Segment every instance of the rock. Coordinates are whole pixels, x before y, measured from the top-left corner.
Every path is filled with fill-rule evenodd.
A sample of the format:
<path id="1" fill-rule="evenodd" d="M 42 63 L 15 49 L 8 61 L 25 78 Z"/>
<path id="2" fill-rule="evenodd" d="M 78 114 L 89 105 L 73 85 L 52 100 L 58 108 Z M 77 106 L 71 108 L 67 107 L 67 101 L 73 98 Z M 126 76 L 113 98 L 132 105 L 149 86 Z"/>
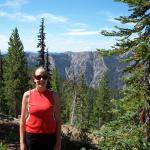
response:
<path id="1" fill-rule="evenodd" d="M 66 135 L 68 137 L 70 141 L 74 141 L 79 142 L 81 147 L 84 146 L 82 147 L 86 146 L 84 147 L 90 147 L 94 149 L 97 149 L 98 145 L 98 144 L 101 140 L 101 137 L 90 132 L 82 132 L 76 128 L 70 125 L 62 125 L 62 134 L 65 138 Z"/>
<path id="2" fill-rule="evenodd" d="M 121 69 L 125 66 L 124 64 L 120 63 L 119 59 L 123 57 L 121 56 L 115 55 L 108 57 L 103 57 L 98 54 L 98 52 L 67 52 L 63 53 L 50 53 L 49 56 L 50 61 L 52 65 L 52 68 L 56 68 L 56 69 L 61 76 L 65 78 L 70 80 L 74 78 L 74 74 L 77 79 L 77 81 L 78 81 L 82 73 L 85 77 L 85 80 L 87 85 L 91 87 L 96 88 L 98 87 L 101 79 L 104 72 L 107 72 L 110 83 L 110 87 L 117 88 L 119 88 L 123 86 L 123 82 L 119 79 L 123 76 L 122 75 Z M 26 53 L 28 63 L 30 67 L 31 67 L 35 66 L 37 58 L 37 53 Z"/>
<path id="3" fill-rule="evenodd" d="M 85 148 L 91 150 L 96 150 L 98 149 L 97 146 L 98 143 L 101 138 L 100 137 L 93 134 L 94 133 L 87 132 L 89 133 L 82 132 L 76 128 L 70 125 L 62 125 L 62 150 L 79 150 Z M 0 115 L 0 141 L 5 141 L 9 146 L 10 150 L 19 150 L 19 119 L 13 118 L 13 117 L 1 114 Z"/>

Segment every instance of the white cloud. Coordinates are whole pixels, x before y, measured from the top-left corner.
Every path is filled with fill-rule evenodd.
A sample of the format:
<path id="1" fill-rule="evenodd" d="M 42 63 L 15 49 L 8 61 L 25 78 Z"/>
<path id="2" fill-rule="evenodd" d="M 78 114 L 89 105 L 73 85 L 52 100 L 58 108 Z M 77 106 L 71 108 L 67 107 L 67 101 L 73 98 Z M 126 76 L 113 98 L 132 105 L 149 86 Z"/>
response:
<path id="1" fill-rule="evenodd" d="M 96 14 L 100 16 L 103 16 L 110 17 L 114 16 L 112 12 L 104 10 L 100 10 L 102 11 L 98 11 Z"/>
<path id="2" fill-rule="evenodd" d="M 88 31 L 84 29 L 73 29 L 69 30 L 66 34 L 65 32 L 64 35 L 79 36 L 85 36 L 94 35 L 98 35 L 100 31 Z"/>
<path id="3" fill-rule="evenodd" d="M 20 33 L 21 40 L 24 46 L 24 51 L 36 51 L 37 50 L 36 46 L 37 42 L 36 44 L 37 40 L 36 37 L 28 37 L 21 34 Z M 0 49 L 2 53 L 7 53 L 8 47 L 9 36 L 8 35 L 0 34 Z"/>
<path id="4" fill-rule="evenodd" d="M 120 24 L 120 22 L 119 21 L 114 19 L 115 18 L 109 18 L 108 21 L 111 22 Z"/>
<path id="5" fill-rule="evenodd" d="M 37 41 L 36 37 L 32 38 L 33 37 L 23 37 L 22 40 L 24 47 L 24 51 L 28 52 L 28 51 L 32 52 L 36 52 L 39 50 L 35 47 L 37 46 Z"/>
<path id="6" fill-rule="evenodd" d="M 58 16 L 50 13 L 44 13 L 38 16 L 41 18 L 45 18 L 47 21 L 47 23 L 59 23 L 57 22 L 62 23 L 66 23 L 68 19 L 62 16 Z"/>
<path id="7" fill-rule="evenodd" d="M 31 15 L 19 12 L 15 13 L 9 13 L 2 11 L 0 11 L 0 17 L 6 17 L 10 19 L 22 21 L 20 22 L 31 22 L 36 21 L 36 17 L 35 17 Z"/>
<path id="8" fill-rule="evenodd" d="M 19 12 L 14 13 L 10 13 L 2 11 L 0 11 L 0 17 L 7 17 L 7 18 L 22 22 L 33 22 L 38 20 L 44 17 L 46 21 L 47 24 L 52 23 L 65 23 L 67 22 L 67 18 L 66 18 L 62 16 L 57 16 L 53 14 L 49 13 L 44 13 L 40 15 L 36 15 L 36 16 L 25 13 Z"/>
<path id="9" fill-rule="evenodd" d="M 128 14 L 127 13 L 123 13 L 118 16 L 118 14 L 113 14 L 112 12 L 108 11 L 102 11 L 104 10 L 97 12 L 97 15 L 104 16 L 106 16 L 108 22 L 111 22 L 117 24 L 121 24 L 119 25 L 123 24 L 119 21 L 117 20 L 115 20 L 115 18 L 119 18 L 121 16 L 128 16 Z M 133 23 L 127 23 L 124 25 L 132 26 L 136 24 Z"/>
<path id="10" fill-rule="evenodd" d="M 113 45 L 114 41 L 114 39 L 111 39 L 107 37 L 102 38 L 102 37 L 94 39 L 90 38 L 92 39 L 81 38 L 71 37 L 65 37 L 64 39 L 64 36 L 54 37 L 56 36 L 47 36 L 46 44 L 49 50 L 49 52 L 60 52 L 71 51 L 75 52 L 84 51 L 92 51 L 97 49 L 98 48 L 104 48 L 108 49 Z"/>
<path id="11" fill-rule="evenodd" d="M 6 35 L 0 34 L 0 49 L 2 53 L 6 52 L 7 48 L 8 48 L 8 43 L 7 45 L 8 41 L 8 37 Z"/>
<path id="12" fill-rule="evenodd" d="M 47 35 L 46 40 L 45 42 L 47 47 L 49 50 L 49 52 L 60 52 L 71 51 L 75 52 L 84 51 L 93 51 L 97 49 L 98 48 L 105 48 L 107 49 L 111 47 L 109 46 L 112 46 L 114 42 L 114 39 L 111 39 L 107 37 L 103 37 L 101 36 L 96 39 L 76 38 L 76 36 L 72 37 L 53 35 Z M 24 35 L 23 32 L 21 35 L 20 33 L 21 40 L 23 43 L 24 47 L 24 51 L 27 52 L 27 51 L 34 52 L 38 52 L 38 50 L 36 46 L 37 44 L 37 37 L 29 37 L 28 35 Z M 6 52 L 8 48 L 8 40 L 9 40 L 8 36 L 4 35 L 0 35 L 0 48 L 2 51 L 2 53 Z"/>
<path id="13" fill-rule="evenodd" d="M 74 22 L 76 23 L 73 23 L 72 22 L 71 27 L 78 28 L 84 28 L 88 27 L 88 25 L 84 23 L 78 22 Z"/>
<path id="14" fill-rule="evenodd" d="M 109 18 L 108 21 L 113 23 L 122 24 L 120 21 L 116 20 L 113 18 Z M 133 26 L 136 24 L 132 23 L 127 23 L 124 25 Z"/>
<path id="15" fill-rule="evenodd" d="M 0 17 L 3 17 L 8 16 L 8 13 L 1 11 L 0 12 Z"/>
<path id="16" fill-rule="evenodd" d="M 104 27 L 100 29 L 100 31 L 104 30 L 109 31 L 109 32 L 114 30 L 114 28 L 106 27 Z"/>
<path id="17" fill-rule="evenodd" d="M 73 52 L 83 51 L 94 50 L 95 48 L 93 46 L 92 42 L 81 40 L 74 39 L 70 38 L 55 38 L 47 40 L 49 41 L 47 45 L 48 45 L 49 49 L 49 51 L 61 52 L 68 51 L 75 51 Z"/>
<path id="18" fill-rule="evenodd" d="M 20 19 L 25 22 L 27 21 L 28 22 L 32 22 L 37 20 L 36 17 L 35 17 L 32 15 L 24 14 L 20 14 Z"/>
<path id="19" fill-rule="evenodd" d="M 29 0 L 6 0 L 5 3 L 0 4 L 0 7 L 8 7 L 6 8 L 10 7 L 8 8 L 13 8 L 16 9 L 14 8 L 19 8 L 23 5 L 29 2 L 27 1 Z"/>

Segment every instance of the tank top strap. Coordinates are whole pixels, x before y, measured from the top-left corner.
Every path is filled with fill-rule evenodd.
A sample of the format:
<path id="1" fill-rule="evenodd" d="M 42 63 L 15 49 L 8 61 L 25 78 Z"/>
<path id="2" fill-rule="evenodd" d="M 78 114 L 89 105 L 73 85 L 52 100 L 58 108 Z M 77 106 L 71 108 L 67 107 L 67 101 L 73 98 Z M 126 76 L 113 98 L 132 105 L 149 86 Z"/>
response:
<path id="1" fill-rule="evenodd" d="M 29 89 L 29 93 L 28 104 L 28 109 L 30 104 L 30 102 L 31 104 L 33 99 L 34 93 L 34 89 Z"/>
<path id="2" fill-rule="evenodd" d="M 31 91 L 33 90 L 29 89 L 29 95 L 28 104 L 30 102 L 31 96 Z"/>

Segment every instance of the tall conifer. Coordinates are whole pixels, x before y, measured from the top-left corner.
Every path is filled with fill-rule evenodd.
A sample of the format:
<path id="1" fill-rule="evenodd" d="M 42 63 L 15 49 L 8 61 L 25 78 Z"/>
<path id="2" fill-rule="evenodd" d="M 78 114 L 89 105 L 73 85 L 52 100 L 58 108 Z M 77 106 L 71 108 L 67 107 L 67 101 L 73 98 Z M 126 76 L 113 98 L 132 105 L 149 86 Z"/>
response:
<path id="1" fill-rule="evenodd" d="M 115 0 L 118 2 L 126 3 L 129 8 L 130 15 L 126 16 L 121 16 L 115 19 L 121 23 L 129 25 L 130 23 L 130 28 L 127 26 L 119 27 L 115 26 L 116 30 L 111 32 L 103 31 L 102 34 L 106 36 L 117 36 L 118 40 L 111 50 L 107 51 L 100 50 L 100 53 L 104 55 L 115 54 L 124 54 L 123 61 L 129 65 L 123 70 L 129 75 L 124 78 L 126 85 L 123 92 L 123 98 L 120 100 L 114 100 L 115 108 L 113 111 L 117 118 L 108 127 L 104 128 L 102 132 L 105 133 L 107 132 L 107 135 L 104 143 L 102 142 L 100 146 L 106 147 L 104 148 L 107 149 L 107 145 L 113 149 L 146 149 L 147 143 L 146 145 L 145 136 L 143 129 L 139 127 L 140 123 L 138 117 L 138 113 L 142 107 L 149 107 L 150 96 L 149 87 L 148 83 L 145 87 L 144 78 L 145 80 L 145 63 L 150 61 L 150 12 L 149 14 L 150 8 L 150 0 Z M 116 143 L 121 143 L 117 146 Z M 110 139 L 111 136 L 111 141 Z"/>
<path id="2" fill-rule="evenodd" d="M 59 78 L 60 78 L 58 73 L 56 69 L 53 69 L 52 72 L 51 77 L 52 81 L 51 79 L 51 85 L 53 90 L 59 93 L 61 93 L 60 89 L 59 91 L 59 86 L 60 82 L 59 84 Z"/>
<path id="3" fill-rule="evenodd" d="M 71 107 L 70 119 L 70 123 L 71 125 L 75 125 L 75 120 L 76 122 L 75 116 L 76 116 L 75 112 L 76 108 L 77 96 L 77 82 L 76 84 L 77 80 L 76 82 L 77 79 L 75 75 L 74 70 L 73 71 L 73 79 L 71 83 L 72 89 L 72 95 L 73 95 Z"/>
<path id="4" fill-rule="evenodd" d="M 38 63 L 37 66 L 41 66 L 45 67 L 45 46 L 46 48 L 45 42 L 45 38 L 46 40 L 45 35 L 46 33 L 44 31 L 45 26 L 44 25 L 44 18 L 42 18 L 41 21 L 41 23 L 38 35 L 38 41 L 39 41 L 37 45 L 37 48 L 41 49 L 39 51 L 38 61 L 37 59 Z"/>
<path id="5" fill-rule="evenodd" d="M 94 124 L 96 128 L 101 128 L 99 127 L 106 123 L 110 121 L 111 119 L 112 114 L 110 113 L 112 108 L 111 101 L 110 93 L 110 89 L 108 85 L 108 80 L 107 75 L 105 72 L 102 76 L 100 83 L 100 85 L 98 89 L 97 90 L 96 98 L 94 104 L 94 118 L 95 122 Z"/>
<path id="6" fill-rule="evenodd" d="M 2 59 L 1 49 L 0 51 L 0 82 L 3 80 L 3 59 L 2 61 L 3 57 Z M 0 85 L 1 85 L 2 84 L 0 84 Z"/>
<path id="7" fill-rule="evenodd" d="M 48 77 L 47 87 L 48 89 L 52 88 L 51 83 L 51 79 L 52 73 L 51 75 L 52 69 L 51 71 L 51 66 L 49 58 L 48 48 L 46 51 L 46 69 L 48 73 L 48 75 L 49 79 Z"/>
<path id="8" fill-rule="evenodd" d="M 44 25 L 44 18 L 42 18 L 41 21 L 41 23 L 38 35 L 38 41 L 39 41 L 37 45 L 37 48 L 41 49 L 39 51 L 38 59 L 36 60 L 38 61 L 37 66 L 42 66 L 47 70 L 49 78 L 47 83 L 47 87 L 48 89 L 52 88 L 51 83 L 51 76 L 52 72 L 51 65 L 49 60 L 49 56 L 48 49 L 45 50 L 46 46 L 45 42 L 46 36 L 45 38 L 46 33 L 44 31 L 45 26 Z"/>
<path id="9" fill-rule="evenodd" d="M 3 62 L 2 58 L 3 60 L 2 56 L 1 51 L 0 49 L 0 94 L 1 92 L 0 97 L 0 112 L 2 112 L 3 106 L 4 108 L 3 103 L 4 99 L 3 94 L 3 90 L 2 92 L 3 86 Z"/>
<path id="10" fill-rule="evenodd" d="M 73 115 L 73 117 L 72 119 L 74 119 L 74 114 L 73 114 L 72 114 L 71 110 L 72 112 L 72 104 L 74 96 L 73 90 L 74 90 L 73 88 L 72 81 L 64 80 L 60 82 L 59 83 L 59 88 L 57 84 L 56 83 L 56 88 L 59 89 L 58 91 L 61 98 L 61 116 L 63 123 L 69 123 L 69 120 L 70 122 L 71 123 L 75 123 L 74 122 L 74 120 L 72 120 L 72 122 L 70 120 L 71 119 L 71 114 Z M 73 126 L 74 124 L 72 124 Z"/>
<path id="11" fill-rule="evenodd" d="M 7 55 L 5 59 L 4 76 L 4 95 L 7 102 L 8 109 L 8 113 L 13 116 L 18 117 L 18 116 L 20 113 L 21 102 L 23 93 L 28 89 L 28 82 L 27 65 L 24 50 L 23 45 L 21 41 L 19 35 L 18 30 L 16 27 L 13 31 L 8 43 L 9 47 L 8 46 L 8 51 Z"/>
<path id="12" fill-rule="evenodd" d="M 77 117 L 76 121 L 79 126 L 80 127 L 85 129 L 86 128 L 87 130 L 88 126 L 88 119 L 89 113 L 88 115 L 89 110 L 88 112 L 89 106 L 89 100 L 87 96 L 88 95 L 87 91 L 88 93 L 87 86 L 85 80 L 84 74 L 81 74 L 79 83 L 77 87 L 77 95 L 76 110 L 76 117 L 77 115 L 76 119 Z"/>

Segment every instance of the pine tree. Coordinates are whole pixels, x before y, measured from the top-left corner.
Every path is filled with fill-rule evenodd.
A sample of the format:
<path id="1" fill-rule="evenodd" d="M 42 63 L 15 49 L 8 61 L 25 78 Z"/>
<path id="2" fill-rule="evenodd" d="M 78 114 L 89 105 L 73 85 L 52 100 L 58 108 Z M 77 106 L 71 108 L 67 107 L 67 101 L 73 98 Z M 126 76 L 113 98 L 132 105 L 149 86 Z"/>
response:
<path id="1" fill-rule="evenodd" d="M 76 121 L 76 110 L 77 94 L 77 87 L 76 78 L 74 72 L 73 73 L 73 79 L 71 80 L 63 80 L 65 79 L 61 80 L 64 82 L 59 82 L 60 84 L 59 83 L 59 88 L 57 89 L 60 89 L 59 92 L 61 97 L 61 101 L 62 119 L 63 121 L 68 123 L 74 126 Z M 57 88 L 57 86 L 55 87 Z"/>
<path id="2" fill-rule="evenodd" d="M 100 83 L 100 85 L 98 89 L 97 88 L 96 100 L 95 98 L 94 109 L 94 118 L 95 122 L 94 123 L 96 128 L 99 128 L 104 124 L 110 121 L 112 117 L 111 111 L 112 107 L 111 102 L 110 91 L 107 75 L 105 72 L 102 76 Z"/>
<path id="3" fill-rule="evenodd" d="M 89 115 L 88 112 L 89 114 L 88 108 L 89 110 L 89 100 L 87 96 L 88 93 L 86 92 L 88 92 L 87 87 L 85 80 L 84 74 L 81 74 L 77 90 L 77 95 L 76 110 L 76 117 L 77 115 L 76 124 L 81 128 L 85 128 L 83 129 L 87 128 L 85 129 L 89 128 L 89 124 L 88 126 L 89 121 L 88 119 Z"/>
<path id="4" fill-rule="evenodd" d="M 141 149 L 148 148 L 145 139 L 145 135 L 143 130 L 140 126 L 139 122 L 138 115 L 139 110 L 143 107 L 149 107 L 150 95 L 149 90 L 149 86 L 148 82 L 143 82 L 145 78 L 145 63 L 150 62 L 150 49 L 149 45 L 150 37 L 150 13 L 149 15 L 150 7 L 150 0 L 115 0 L 121 2 L 128 5 L 129 9 L 131 13 L 129 16 L 121 16 L 118 18 L 114 18 L 124 24 L 133 24 L 133 26 L 129 28 L 125 27 L 119 27 L 115 26 L 116 30 L 111 32 L 103 31 L 102 34 L 106 36 L 118 36 L 119 39 L 114 46 L 112 46 L 111 50 L 105 51 L 101 50 L 100 53 L 104 55 L 119 54 L 126 54 L 122 61 L 129 65 L 123 70 L 128 74 L 124 79 L 126 86 L 123 91 L 123 98 L 120 100 L 114 100 L 114 104 L 115 106 L 113 112 L 116 115 L 117 119 L 104 128 L 101 132 L 105 133 L 105 138 L 104 143 L 102 142 L 100 146 L 106 148 L 108 144 L 110 148 L 121 149 Z M 121 143 L 117 146 L 116 143 Z M 107 138 L 106 136 L 107 132 Z M 111 141 L 110 139 L 111 136 Z"/>
<path id="5" fill-rule="evenodd" d="M 2 61 L 3 57 L 2 59 L 1 49 L 0 51 L 0 82 L 3 80 L 3 59 Z M 2 84 L 0 84 L 0 85 L 1 85 Z"/>
<path id="6" fill-rule="evenodd" d="M 61 93 L 59 88 L 60 88 L 59 84 L 60 85 L 59 81 L 60 83 L 60 77 L 56 69 L 53 69 L 52 71 L 51 78 L 51 82 L 52 90 L 57 91 L 55 92 Z"/>
<path id="7" fill-rule="evenodd" d="M 4 99 L 3 94 L 3 90 L 2 92 L 3 86 L 3 60 L 1 52 L 1 49 L 0 52 L 0 94 L 1 92 L 0 97 L 0 112 L 2 112 L 3 107 L 4 109 L 3 102 L 4 100 L 3 97 Z"/>
<path id="8" fill-rule="evenodd" d="M 94 111 L 94 107 L 96 106 L 94 106 L 96 99 L 96 89 L 92 88 L 93 87 L 88 87 L 87 90 L 87 94 L 88 108 L 88 112 L 87 110 L 88 116 L 88 120 L 87 118 L 88 122 L 89 129 L 94 129 L 95 123 L 93 120 L 95 120 Z"/>
<path id="9" fill-rule="evenodd" d="M 72 108 L 73 97 L 74 95 L 73 90 L 73 86 L 72 81 L 67 80 L 63 80 L 60 82 L 59 80 L 59 85 L 60 85 L 59 87 L 60 91 L 59 89 L 59 94 L 61 98 L 61 111 L 62 109 L 61 114 L 62 122 L 65 123 L 70 123 L 71 114 Z M 74 124 L 74 119 L 73 122 Z"/>
<path id="10" fill-rule="evenodd" d="M 45 38 L 46 40 L 45 35 L 46 33 L 44 31 L 44 26 L 45 28 L 44 23 L 44 18 L 42 18 L 41 21 L 41 23 L 38 35 L 38 41 L 39 41 L 37 45 L 37 48 L 40 48 L 39 52 L 38 61 L 37 59 L 38 63 L 37 66 L 41 66 L 45 67 L 45 46 L 46 48 L 45 42 Z"/>
<path id="11" fill-rule="evenodd" d="M 20 110 L 22 97 L 23 93 L 28 89 L 28 82 L 27 65 L 24 51 L 23 50 L 24 48 L 19 36 L 18 30 L 16 27 L 13 31 L 8 44 L 9 44 L 7 56 L 5 58 L 4 77 L 4 95 L 7 102 L 8 110 L 8 114 L 12 115 L 16 117 L 20 114 Z"/>
<path id="12" fill-rule="evenodd" d="M 75 120 L 76 122 L 75 115 L 76 117 L 75 113 L 77 98 L 77 86 L 76 81 L 77 83 L 76 79 L 77 81 L 75 74 L 73 70 L 73 79 L 71 83 L 70 81 L 72 88 L 72 95 L 73 95 L 71 107 L 70 121 L 71 126 L 72 125 L 75 125 Z"/>
<path id="13" fill-rule="evenodd" d="M 51 68 L 50 70 L 51 65 L 49 59 L 48 49 L 47 48 L 46 55 L 46 68 L 48 75 L 49 79 L 48 77 L 47 88 L 50 89 L 52 88 L 51 83 L 51 74 L 52 76 L 51 72 Z"/>

